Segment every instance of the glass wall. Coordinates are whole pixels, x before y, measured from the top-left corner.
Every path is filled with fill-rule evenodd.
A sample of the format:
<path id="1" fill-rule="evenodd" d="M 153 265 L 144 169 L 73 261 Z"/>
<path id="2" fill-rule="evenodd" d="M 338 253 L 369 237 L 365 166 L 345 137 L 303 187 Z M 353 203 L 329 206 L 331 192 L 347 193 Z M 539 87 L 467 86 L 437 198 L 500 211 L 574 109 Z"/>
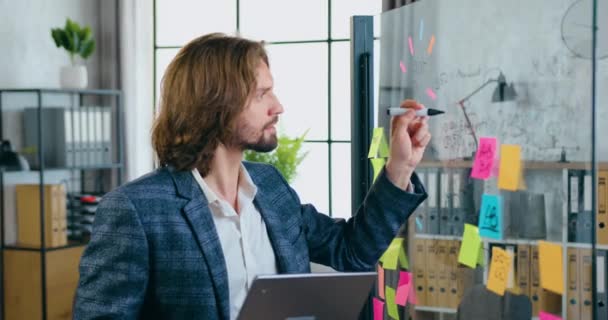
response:
<path id="1" fill-rule="evenodd" d="M 351 217 L 350 176 L 350 83 L 349 55 L 350 33 L 349 21 L 352 15 L 373 15 L 381 12 L 381 1 L 355 0 L 320 0 L 298 1 L 258 0 L 215 1 L 207 0 L 155 0 L 155 97 L 158 97 L 161 79 L 167 65 L 183 45 L 196 37 L 211 32 L 238 33 L 245 37 L 266 42 L 277 95 L 286 109 L 279 123 L 279 130 L 292 137 L 300 136 L 308 130 L 304 146 L 307 156 L 298 168 L 299 173 L 293 184 L 302 201 L 314 204 L 318 210 L 334 217 Z"/>
<path id="2" fill-rule="evenodd" d="M 606 300 L 606 275 L 608 248 L 608 214 L 606 210 L 608 167 L 608 146 L 604 140 L 608 133 L 608 91 L 600 89 L 608 77 L 608 53 L 605 32 L 608 28 L 608 1 L 576 0 L 513 1 L 418 1 L 378 16 L 380 27 L 379 123 L 388 135 L 389 118 L 385 108 L 398 106 L 402 99 L 411 98 L 446 113 L 428 119 L 433 139 L 417 172 L 428 193 L 428 198 L 412 217 L 400 236 L 410 264 L 389 265 L 381 261 L 378 266 L 382 276 L 374 300 L 377 317 L 390 319 L 520 319 L 558 317 L 568 319 L 608 319 Z M 593 40 L 594 11 L 597 15 L 597 46 Z"/>

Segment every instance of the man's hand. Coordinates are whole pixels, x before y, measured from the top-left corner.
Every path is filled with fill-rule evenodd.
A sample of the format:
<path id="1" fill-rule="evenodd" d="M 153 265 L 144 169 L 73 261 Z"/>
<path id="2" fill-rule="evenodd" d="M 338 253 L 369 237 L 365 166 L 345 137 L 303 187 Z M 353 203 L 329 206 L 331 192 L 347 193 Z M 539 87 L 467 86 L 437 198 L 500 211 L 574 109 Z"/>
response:
<path id="1" fill-rule="evenodd" d="M 406 190 L 410 182 L 410 180 L 415 168 L 421 160 L 425 149 L 431 139 L 431 135 L 428 128 L 428 117 L 416 117 L 415 111 L 424 107 L 415 100 L 403 100 L 400 107 L 409 109 L 405 114 L 393 117 L 391 121 L 390 155 L 386 165 L 386 174 L 390 181 L 401 189 Z"/>

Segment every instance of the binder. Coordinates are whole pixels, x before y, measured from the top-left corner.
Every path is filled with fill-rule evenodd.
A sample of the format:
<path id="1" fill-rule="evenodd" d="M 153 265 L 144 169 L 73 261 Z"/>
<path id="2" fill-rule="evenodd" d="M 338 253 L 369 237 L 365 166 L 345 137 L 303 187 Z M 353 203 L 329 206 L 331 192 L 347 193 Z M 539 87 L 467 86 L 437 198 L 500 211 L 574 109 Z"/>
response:
<path id="1" fill-rule="evenodd" d="M 517 246 L 516 261 L 516 275 L 517 279 L 516 286 L 520 289 L 522 294 L 530 296 L 530 268 L 531 264 L 530 259 L 530 246 L 528 245 L 521 244 Z"/>
<path id="2" fill-rule="evenodd" d="M 428 291 L 427 285 L 426 260 L 426 251 L 425 240 L 421 239 L 414 239 L 414 253 L 412 257 L 412 261 L 414 268 L 414 287 L 416 290 L 416 295 L 418 302 L 418 304 L 423 306 L 428 305 L 427 293 Z"/>
<path id="3" fill-rule="evenodd" d="M 581 256 L 579 262 L 579 268 L 581 283 L 580 295 L 579 300 L 581 302 L 580 307 L 581 308 L 580 319 L 592 319 L 592 310 L 593 306 L 592 297 L 592 283 L 593 279 L 592 274 L 592 251 L 589 249 L 580 249 Z"/>
<path id="4" fill-rule="evenodd" d="M 456 309 L 460 301 L 458 297 L 458 276 L 459 272 L 458 267 L 458 257 L 460 246 L 460 241 L 456 240 L 449 240 L 448 243 L 448 254 L 447 265 L 449 269 L 448 280 L 448 301 L 447 299 L 448 308 L 452 308 Z"/>
<path id="5" fill-rule="evenodd" d="M 506 289 L 512 289 L 516 288 L 515 267 L 515 259 L 511 259 L 511 265 L 509 270 L 510 270 L 508 277 Z M 505 251 L 511 255 L 511 257 L 515 257 L 515 246 L 513 245 L 506 245 L 505 247 Z"/>
<path id="6" fill-rule="evenodd" d="M 538 246 L 532 244 L 530 247 L 530 285 L 530 292 L 529 296 L 532 304 L 532 316 L 536 318 L 539 314 L 540 308 L 541 291 L 540 278 L 539 257 L 539 253 Z"/>
<path id="7" fill-rule="evenodd" d="M 20 184 L 15 186 L 18 230 L 17 235 L 17 241 L 19 245 L 31 247 L 40 248 L 41 246 L 40 230 L 41 226 L 40 213 L 40 186 L 37 184 Z M 43 186 L 44 190 L 44 213 L 45 247 L 55 247 L 67 245 L 67 233 L 66 226 L 67 222 L 66 201 L 66 191 L 64 185 L 60 184 L 48 184 Z"/>
<path id="8" fill-rule="evenodd" d="M 438 266 L 439 264 L 437 260 L 437 240 L 429 239 L 424 239 L 425 247 L 425 252 L 427 288 L 428 288 L 427 295 L 427 306 L 438 306 L 438 293 L 437 295 L 438 287 Z"/>
<path id="9" fill-rule="evenodd" d="M 568 205 L 567 203 L 568 211 L 568 242 L 578 242 L 577 232 L 579 229 L 577 225 L 578 223 L 579 204 L 581 180 L 579 176 L 580 175 L 579 170 L 568 170 Z"/>
<path id="10" fill-rule="evenodd" d="M 450 224 L 451 219 L 450 204 L 450 200 L 451 196 L 450 191 L 450 177 L 449 173 L 445 172 L 440 172 L 440 191 L 439 196 L 440 200 L 439 221 L 439 234 L 444 235 L 451 235 Z"/>
<path id="11" fill-rule="evenodd" d="M 582 188 L 579 192 L 579 197 L 582 193 L 582 198 L 579 198 L 579 210 L 577 218 L 576 227 L 576 241 L 582 243 L 591 243 L 592 214 L 592 178 L 590 172 L 585 172 L 583 178 L 582 184 Z M 581 182 L 579 180 L 579 187 L 581 186 Z"/>
<path id="12" fill-rule="evenodd" d="M 427 233 L 430 234 L 439 234 L 439 199 L 438 194 L 439 190 L 438 185 L 438 177 L 437 172 L 431 171 L 428 174 L 428 190 L 427 188 L 428 196 L 428 203 L 427 224 L 428 228 Z"/>
<path id="13" fill-rule="evenodd" d="M 102 129 L 102 160 L 104 164 L 113 164 L 113 150 L 112 145 L 113 147 L 112 134 L 112 109 L 108 107 L 104 107 L 102 110 L 102 117 L 101 121 L 102 121 L 101 125 Z"/>
<path id="14" fill-rule="evenodd" d="M 567 319 L 574 320 L 579 320 L 581 310 L 580 305 L 580 284 L 579 265 L 580 253 L 578 249 L 571 247 L 567 249 L 567 271 L 566 306 Z"/>
<path id="15" fill-rule="evenodd" d="M 596 222 L 597 223 L 596 230 L 597 244 L 608 244 L 608 211 L 607 213 L 608 190 L 607 186 L 608 180 L 608 171 L 598 171 L 598 192 L 597 196 L 598 200 L 598 208 Z"/>
<path id="16" fill-rule="evenodd" d="M 464 232 L 464 221 L 465 217 L 461 199 L 463 194 L 461 187 L 463 174 L 461 172 L 457 172 L 452 175 L 452 203 L 451 222 L 452 226 L 451 230 L 451 234 L 457 236 L 461 236 Z"/>
<path id="17" fill-rule="evenodd" d="M 608 284 L 606 276 L 608 259 L 608 252 L 604 250 L 598 250 L 596 260 L 596 279 L 597 293 L 596 297 L 597 301 L 595 305 L 597 319 L 608 319 L 608 304 L 607 284 Z"/>
<path id="18" fill-rule="evenodd" d="M 428 199 L 416 209 L 415 214 L 416 219 L 415 223 L 415 227 L 416 233 L 426 233 L 428 229 L 427 223 L 428 201 Z M 417 172 L 418 177 L 422 182 L 427 189 L 428 183 L 426 171 L 425 169 L 419 169 Z"/>
<path id="19" fill-rule="evenodd" d="M 449 252 L 449 240 L 436 240 L 437 245 L 436 250 L 436 259 L 438 268 L 437 279 L 437 286 L 438 288 L 435 301 L 437 302 L 439 307 L 447 308 L 449 303 L 449 277 L 450 272 L 449 257 L 448 250 Z"/>

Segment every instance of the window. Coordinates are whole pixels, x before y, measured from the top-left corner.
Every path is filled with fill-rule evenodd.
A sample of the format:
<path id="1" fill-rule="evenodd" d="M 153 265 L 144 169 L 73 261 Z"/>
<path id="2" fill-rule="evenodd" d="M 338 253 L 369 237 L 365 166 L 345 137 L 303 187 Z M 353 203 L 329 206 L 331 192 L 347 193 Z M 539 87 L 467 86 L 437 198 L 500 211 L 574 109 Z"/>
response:
<path id="1" fill-rule="evenodd" d="M 298 136 L 308 130 L 304 147 L 309 153 L 298 169 L 298 176 L 292 185 L 299 195 L 303 203 L 311 203 L 320 211 L 335 217 L 348 218 L 352 213 L 351 205 L 350 156 L 350 91 L 349 20 L 352 15 L 376 15 L 381 12 L 382 0 L 310 0 L 304 1 L 258 0 L 216 1 L 208 0 L 155 0 L 155 70 L 156 98 L 165 68 L 181 47 L 193 38 L 211 32 L 238 33 L 247 38 L 266 41 L 271 70 L 275 80 L 275 90 L 285 109 L 280 121 L 279 130 L 291 136 Z M 375 48 L 380 47 L 376 40 Z M 376 34 L 380 30 L 375 26 Z M 374 56 L 379 57 L 377 50 Z"/>

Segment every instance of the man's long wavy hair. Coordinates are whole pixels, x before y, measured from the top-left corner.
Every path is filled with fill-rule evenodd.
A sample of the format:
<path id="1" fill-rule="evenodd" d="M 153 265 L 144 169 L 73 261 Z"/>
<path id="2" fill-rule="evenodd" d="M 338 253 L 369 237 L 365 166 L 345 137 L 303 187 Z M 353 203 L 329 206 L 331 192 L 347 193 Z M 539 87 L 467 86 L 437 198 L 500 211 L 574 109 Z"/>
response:
<path id="1" fill-rule="evenodd" d="M 152 128 L 152 143 L 162 166 L 170 165 L 178 170 L 191 170 L 196 167 L 203 177 L 208 174 L 215 150 L 220 143 L 225 144 L 233 140 L 236 130 L 236 120 L 256 88 L 256 70 L 261 60 L 268 65 L 268 57 L 262 43 L 218 33 L 213 33 L 195 39 L 182 48 L 168 66 L 162 79 L 160 100 L 159 105 L 160 111 Z"/>

